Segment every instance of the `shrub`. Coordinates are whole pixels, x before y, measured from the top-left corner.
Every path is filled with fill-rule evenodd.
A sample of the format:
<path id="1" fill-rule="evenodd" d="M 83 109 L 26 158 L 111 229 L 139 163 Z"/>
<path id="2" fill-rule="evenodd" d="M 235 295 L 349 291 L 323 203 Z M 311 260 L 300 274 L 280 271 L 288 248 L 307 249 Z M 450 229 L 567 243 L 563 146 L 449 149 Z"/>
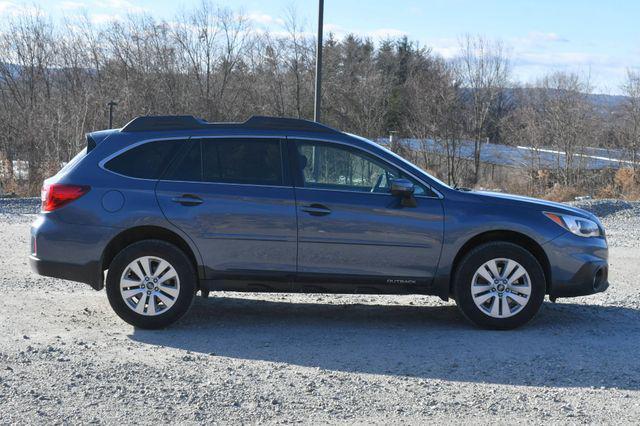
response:
<path id="1" fill-rule="evenodd" d="M 619 193 L 626 198 L 633 198 L 635 199 L 640 198 L 640 173 L 633 169 L 629 168 L 621 168 L 615 173 L 614 180 L 614 184 Z"/>
<path id="2" fill-rule="evenodd" d="M 571 186 L 564 186 L 556 183 L 551 190 L 546 193 L 544 197 L 545 198 L 551 201 L 563 202 L 564 201 L 570 201 L 583 194 L 582 194 L 575 188 Z"/>

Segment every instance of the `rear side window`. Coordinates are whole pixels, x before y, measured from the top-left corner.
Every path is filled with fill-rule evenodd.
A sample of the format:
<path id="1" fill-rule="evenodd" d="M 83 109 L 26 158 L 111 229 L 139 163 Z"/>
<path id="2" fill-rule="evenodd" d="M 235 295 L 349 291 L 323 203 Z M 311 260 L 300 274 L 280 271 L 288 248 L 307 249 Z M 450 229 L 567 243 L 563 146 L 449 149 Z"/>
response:
<path id="1" fill-rule="evenodd" d="M 283 185 L 283 169 L 281 148 L 279 139 L 248 139 L 232 138 L 230 139 L 206 139 L 195 142 L 185 156 L 174 167 L 173 165 L 163 179 L 174 180 L 195 181 L 265 185 Z"/>
<path id="2" fill-rule="evenodd" d="M 104 167 L 109 170 L 122 175 L 138 178 L 153 179 L 158 179 L 176 154 L 181 146 L 186 142 L 183 140 L 166 140 L 144 143 L 128 150 L 105 163 Z"/>
<path id="3" fill-rule="evenodd" d="M 182 181 L 187 181 L 198 182 L 202 181 L 202 160 L 200 140 L 191 140 L 189 143 L 189 147 L 185 155 L 178 159 L 169 166 L 169 168 L 162 178 L 163 180 Z"/>

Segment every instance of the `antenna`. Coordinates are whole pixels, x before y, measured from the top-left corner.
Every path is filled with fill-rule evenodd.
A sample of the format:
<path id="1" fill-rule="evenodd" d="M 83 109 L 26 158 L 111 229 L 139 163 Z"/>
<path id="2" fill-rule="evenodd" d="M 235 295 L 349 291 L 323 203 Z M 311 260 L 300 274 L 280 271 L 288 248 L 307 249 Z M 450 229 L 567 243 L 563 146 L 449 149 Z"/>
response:
<path id="1" fill-rule="evenodd" d="M 113 128 L 113 108 L 119 104 L 117 103 L 112 100 L 107 105 L 109 108 L 109 129 Z"/>

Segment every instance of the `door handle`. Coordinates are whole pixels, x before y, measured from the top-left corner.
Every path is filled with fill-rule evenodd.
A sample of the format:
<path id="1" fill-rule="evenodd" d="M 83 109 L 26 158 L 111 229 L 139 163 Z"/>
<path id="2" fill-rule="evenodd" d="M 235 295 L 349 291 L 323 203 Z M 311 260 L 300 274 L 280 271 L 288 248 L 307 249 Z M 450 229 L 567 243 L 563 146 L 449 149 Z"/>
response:
<path id="1" fill-rule="evenodd" d="M 189 194 L 184 194 L 181 196 L 175 197 L 170 201 L 186 206 L 195 206 L 203 203 L 203 200 L 199 197 L 195 195 Z"/>
<path id="2" fill-rule="evenodd" d="M 314 203 L 307 206 L 302 206 L 301 210 L 313 216 L 322 216 L 330 214 L 333 211 L 327 207 L 321 204 L 315 203 Z"/>

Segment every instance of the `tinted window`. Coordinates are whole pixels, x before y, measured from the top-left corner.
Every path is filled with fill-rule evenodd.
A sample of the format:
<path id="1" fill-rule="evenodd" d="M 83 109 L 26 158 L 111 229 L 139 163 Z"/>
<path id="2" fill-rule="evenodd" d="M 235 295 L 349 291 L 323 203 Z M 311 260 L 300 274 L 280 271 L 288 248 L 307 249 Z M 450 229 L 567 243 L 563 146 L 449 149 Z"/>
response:
<path id="1" fill-rule="evenodd" d="M 283 181 L 282 165 L 280 143 L 278 139 L 217 139 L 193 140 L 192 145 L 184 157 L 171 166 L 163 178 L 167 180 L 194 181 L 272 185 L 281 185 Z"/>
<path id="2" fill-rule="evenodd" d="M 248 139 L 211 139 L 202 141 L 202 157 L 203 177 L 204 181 L 213 182 L 241 183 L 250 184 L 277 185 L 282 184 L 282 160 L 279 140 L 259 139 L 252 140 Z"/>
<path id="3" fill-rule="evenodd" d="M 202 161 L 200 140 L 190 140 L 190 146 L 182 158 L 178 158 L 170 165 L 168 170 L 163 176 L 163 180 L 188 181 L 202 181 Z"/>
<path id="4" fill-rule="evenodd" d="M 365 153 L 335 145 L 311 142 L 298 142 L 298 151 L 302 169 L 302 175 L 305 187 L 347 190 L 363 192 L 389 193 L 391 181 L 396 178 L 409 178 L 416 186 L 415 195 L 425 195 L 425 188 L 410 178 L 402 174 L 398 169 L 375 158 Z"/>
<path id="5" fill-rule="evenodd" d="M 104 167 L 114 172 L 131 177 L 153 179 L 158 179 L 169 163 L 177 152 L 180 146 L 185 142 L 181 140 L 171 140 L 169 141 L 158 141 L 145 143 L 128 150 L 107 162 Z"/>

